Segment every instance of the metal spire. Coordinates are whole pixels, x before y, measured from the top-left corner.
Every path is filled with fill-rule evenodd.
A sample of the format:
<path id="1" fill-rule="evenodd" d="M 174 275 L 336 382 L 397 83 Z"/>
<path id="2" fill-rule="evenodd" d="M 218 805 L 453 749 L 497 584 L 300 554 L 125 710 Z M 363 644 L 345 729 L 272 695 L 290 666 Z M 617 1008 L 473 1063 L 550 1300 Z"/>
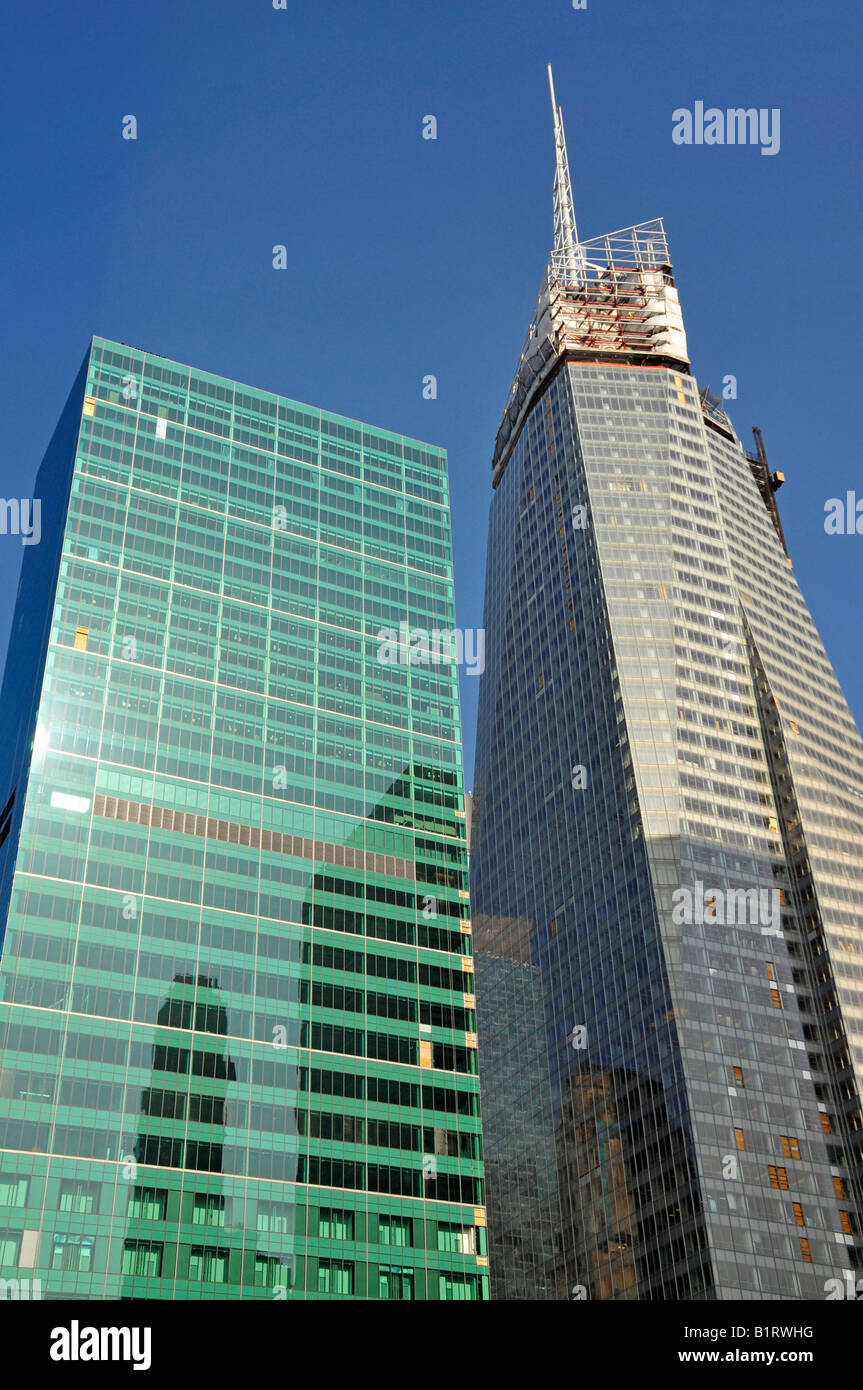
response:
<path id="1" fill-rule="evenodd" d="M 579 246 L 562 114 L 562 110 L 556 102 L 551 63 L 547 64 L 554 123 L 556 158 L 556 171 L 554 185 L 554 257 L 557 269 L 563 272 L 568 283 L 578 283 L 581 278 L 581 254 Z"/>

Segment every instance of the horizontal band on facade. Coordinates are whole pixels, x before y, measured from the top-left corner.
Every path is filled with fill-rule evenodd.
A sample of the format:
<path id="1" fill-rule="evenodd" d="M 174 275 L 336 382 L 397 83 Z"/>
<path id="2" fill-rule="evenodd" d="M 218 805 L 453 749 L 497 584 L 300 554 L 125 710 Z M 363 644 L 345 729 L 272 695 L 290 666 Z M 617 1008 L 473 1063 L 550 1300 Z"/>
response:
<path id="1" fill-rule="evenodd" d="M 416 880 L 416 867 L 412 861 L 344 845 L 307 838 L 163 807 L 96 794 L 93 799 L 93 810 L 95 815 L 130 823 L 192 835 L 318 862 L 401 879 Z"/>

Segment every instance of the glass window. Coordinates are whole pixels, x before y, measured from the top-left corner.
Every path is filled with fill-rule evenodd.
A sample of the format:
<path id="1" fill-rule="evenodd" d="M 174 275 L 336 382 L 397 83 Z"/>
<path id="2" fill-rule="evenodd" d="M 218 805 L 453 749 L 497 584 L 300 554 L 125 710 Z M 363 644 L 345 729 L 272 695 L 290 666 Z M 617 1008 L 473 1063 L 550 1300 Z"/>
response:
<path id="1" fill-rule="evenodd" d="M 412 1300 L 414 1296 L 414 1270 L 405 1267 L 387 1266 L 379 1266 L 379 1295 L 380 1299 L 399 1300 Z"/>
<path id="2" fill-rule="evenodd" d="M 224 1227 L 225 1222 L 225 1199 L 223 1195 L 197 1193 L 194 1200 L 193 1217 L 193 1223 Z"/>
<path id="3" fill-rule="evenodd" d="M 474 1228 L 442 1223 L 438 1223 L 438 1249 L 442 1251 L 464 1254 L 475 1253 L 475 1237 Z"/>
<path id="4" fill-rule="evenodd" d="M 128 1239 L 124 1241 L 122 1264 L 122 1274 L 128 1276 L 157 1277 L 161 1274 L 163 1247 L 161 1243 Z"/>
<path id="5" fill-rule="evenodd" d="M 12 1175 L 10 1176 L 0 1176 L 0 1206 L 20 1207 L 26 1205 L 27 1196 L 29 1187 L 29 1178 L 20 1176 Z"/>
<path id="6" fill-rule="evenodd" d="M 449 1272 L 441 1272 L 439 1276 L 439 1285 L 440 1299 L 444 1301 L 475 1301 L 478 1297 L 476 1276 Z"/>
<path id="7" fill-rule="evenodd" d="M 279 1255 L 271 1256 L 258 1253 L 255 1259 L 254 1280 L 255 1286 L 272 1288 L 281 1285 L 288 1286 L 291 1282 L 289 1265 L 287 1257 Z"/>
<path id="8" fill-rule="evenodd" d="M 227 1283 L 227 1275 L 229 1251 L 224 1248 L 193 1246 L 191 1250 L 189 1273 L 190 1280 L 214 1283 Z"/>
<path id="9" fill-rule="evenodd" d="M 71 1180 L 62 1182 L 60 1191 L 59 1210 L 87 1214 L 97 1210 L 98 1205 L 99 1184 L 94 1182 L 75 1181 Z"/>
<path id="10" fill-rule="evenodd" d="M 286 1205 L 271 1203 L 259 1202 L 257 1216 L 257 1230 L 263 1232 L 270 1232 L 276 1234 L 288 1233 L 290 1229 L 290 1219 L 292 1208 Z"/>
<path id="11" fill-rule="evenodd" d="M 89 1272 L 92 1266 L 93 1237 L 57 1234 L 53 1235 L 53 1245 L 51 1259 L 51 1269 L 56 1270 Z"/>
<path id="12" fill-rule="evenodd" d="M 353 1240 L 354 1236 L 354 1212 L 331 1209 L 320 1209 L 319 1233 L 322 1238 Z"/>
<path id="13" fill-rule="evenodd" d="M 412 1221 L 408 1218 L 401 1218 L 393 1216 L 380 1216 L 379 1221 L 379 1243 L 392 1246 L 407 1247 L 413 1245 L 412 1230 Z"/>
<path id="14" fill-rule="evenodd" d="M 18 1233 L 0 1231 L 0 1265 L 17 1265 L 20 1237 Z"/>
<path id="15" fill-rule="evenodd" d="M 128 1213 L 130 1217 L 148 1220 L 164 1220 L 166 1215 L 167 1199 L 167 1190 L 148 1187 L 135 1187 L 130 1200 Z"/>
<path id="16" fill-rule="evenodd" d="M 353 1293 L 354 1279 L 354 1268 L 353 1263 L 345 1261 L 321 1259 L 318 1264 L 318 1291 L 344 1295 Z"/>

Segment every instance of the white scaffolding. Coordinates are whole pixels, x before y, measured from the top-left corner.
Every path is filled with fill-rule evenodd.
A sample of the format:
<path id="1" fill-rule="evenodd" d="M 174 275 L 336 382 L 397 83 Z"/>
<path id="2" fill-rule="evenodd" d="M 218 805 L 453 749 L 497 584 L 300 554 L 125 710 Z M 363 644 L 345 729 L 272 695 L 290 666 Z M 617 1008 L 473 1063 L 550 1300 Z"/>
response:
<path id="1" fill-rule="evenodd" d="M 634 365 L 663 364 L 688 370 L 689 362 L 684 327 L 662 219 L 653 219 L 585 241 L 578 239 L 561 107 L 556 102 L 550 63 L 548 73 L 554 121 L 556 168 L 554 186 L 554 247 L 549 259 L 498 432 L 492 464 L 495 487 L 499 481 L 527 414 L 561 359 L 628 362 Z"/>

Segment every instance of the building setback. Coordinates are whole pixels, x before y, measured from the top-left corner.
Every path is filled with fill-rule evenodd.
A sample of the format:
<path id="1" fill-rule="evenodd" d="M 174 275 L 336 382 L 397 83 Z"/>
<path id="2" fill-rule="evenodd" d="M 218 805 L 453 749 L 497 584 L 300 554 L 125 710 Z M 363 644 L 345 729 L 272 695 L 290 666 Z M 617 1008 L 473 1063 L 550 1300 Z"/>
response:
<path id="1" fill-rule="evenodd" d="M 482 1088 L 492 1098 L 484 1126 L 493 1297 L 580 1299 L 814 1299 L 834 1296 L 860 1266 L 861 1081 L 863 1034 L 863 744 L 793 574 L 775 504 L 782 475 L 770 472 L 760 435 L 750 456 L 718 401 L 693 378 L 663 224 L 655 220 L 582 243 L 576 231 L 560 109 L 552 92 L 556 142 L 555 244 L 495 444 L 486 587 L 487 666 L 481 682 L 471 861 Z M 517 1131 L 505 1124 L 510 1108 L 522 1117 Z"/>
<path id="2" fill-rule="evenodd" d="M 452 629 L 454 617 L 446 460 L 442 450 L 95 337 L 48 450 L 36 486 L 42 502 L 42 543 L 26 550 L 2 697 L 7 736 L 0 775 L 0 1279 L 41 1282 L 41 1297 L 109 1299 L 480 1299 L 488 1296 L 465 818 L 456 667 L 381 662 L 379 632 L 386 628 Z"/>

